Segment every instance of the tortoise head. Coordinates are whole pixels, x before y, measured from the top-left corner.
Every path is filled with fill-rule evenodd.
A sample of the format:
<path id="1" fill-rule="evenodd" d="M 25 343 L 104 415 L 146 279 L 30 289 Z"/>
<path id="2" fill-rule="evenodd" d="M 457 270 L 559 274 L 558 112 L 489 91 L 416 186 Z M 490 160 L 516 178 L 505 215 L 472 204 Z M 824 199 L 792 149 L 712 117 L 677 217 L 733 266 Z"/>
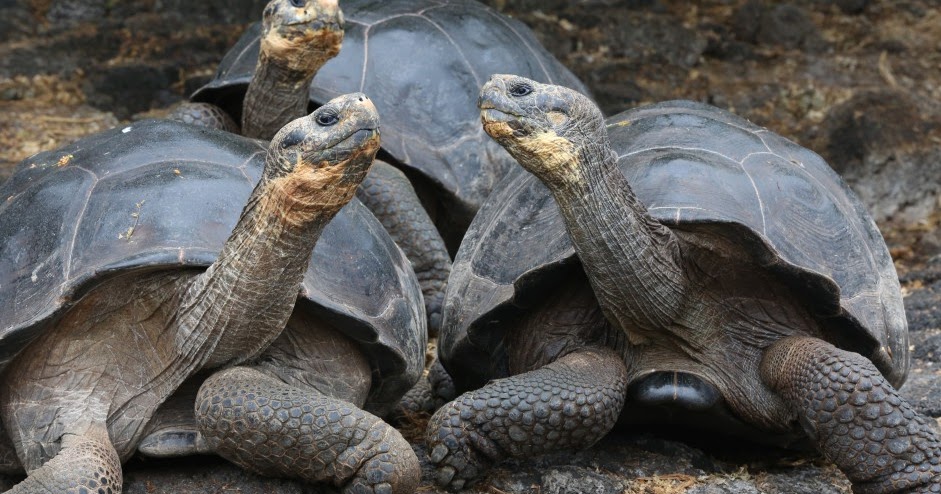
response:
<path id="1" fill-rule="evenodd" d="M 291 209 L 300 212 L 307 210 L 339 209 L 351 199 L 356 189 L 365 177 L 380 145 L 378 112 L 368 97 L 361 93 L 352 93 L 335 98 L 308 115 L 290 122 L 275 135 L 270 144 L 263 179 L 267 183 L 281 188 L 282 196 L 291 203 Z"/>
<path id="2" fill-rule="evenodd" d="M 580 156 L 585 150 L 605 143 L 607 138 L 603 115 L 594 103 L 585 95 L 565 87 L 540 83 L 526 78 L 512 75 L 493 75 L 481 90 L 478 102 L 485 131 L 505 148 L 525 168 L 547 183 L 555 183 L 577 177 L 580 169 Z"/>
<path id="3" fill-rule="evenodd" d="M 263 11 L 263 30 L 261 38 L 261 50 L 262 54 L 288 69 L 305 73 L 313 73 L 328 60 L 339 54 L 344 34 L 343 25 L 343 16 L 336 0 L 271 0 Z"/>

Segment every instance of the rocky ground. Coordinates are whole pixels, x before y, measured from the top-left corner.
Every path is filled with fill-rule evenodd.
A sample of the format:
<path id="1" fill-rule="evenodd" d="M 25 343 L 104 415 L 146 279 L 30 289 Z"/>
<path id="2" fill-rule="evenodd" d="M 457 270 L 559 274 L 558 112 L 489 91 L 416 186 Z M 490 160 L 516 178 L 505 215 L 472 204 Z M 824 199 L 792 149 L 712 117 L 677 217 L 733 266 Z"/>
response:
<path id="1" fill-rule="evenodd" d="M 530 24 L 548 48 L 586 82 L 608 115 L 642 103 L 674 98 L 696 99 L 732 110 L 820 152 L 866 201 L 887 238 L 902 280 L 912 335 L 913 371 L 902 392 L 923 414 L 941 418 L 941 187 L 941 4 L 936 0 L 793 0 L 786 2 L 730 0 L 707 0 L 693 3 L 667 0 L 488 0 L 491 5 Z M 204 82 L 226 49 L 262 8 L 263 0 L 185 2 L 181 0 L 0 0 L 0 181 L 24 157 L 146 114 L 157 114 Z M 510 461 L 469 492 L 490 493 L 849 493 L 844 476 L 817 456 L 775 450 L 716 437 L 694 437 L 680 431 L 651 430 L 616 432 L 588 451 Z M 210 456 L 183 462 L 133 460 L 126 468 L 126 492 L 332 492 L 296 483 L 257 478 Z M 17 480 L 0 477 L 0 489 Z M 422 492 L 437 492 L 427 483 Z"/>

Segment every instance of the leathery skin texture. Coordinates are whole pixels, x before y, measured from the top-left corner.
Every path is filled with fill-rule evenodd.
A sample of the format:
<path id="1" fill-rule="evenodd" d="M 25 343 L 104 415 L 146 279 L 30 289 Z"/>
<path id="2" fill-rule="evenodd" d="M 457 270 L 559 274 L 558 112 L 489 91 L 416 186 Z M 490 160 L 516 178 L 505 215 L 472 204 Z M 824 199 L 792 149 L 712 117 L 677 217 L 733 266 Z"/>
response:
<path id="1" fill-rule="evenodd" d="M 297 477 L 312 482 L 328 482 L 351 494 L 403 494 L 415 492 L 420 476 L 420 467 L 411 447 L 397 431 L 375 416 L 347 402 L 320 394 L 316 390 L 293 387 L 251 368 L 235 367 L 218 373 L 206 380 L 196 399 L 196 414 L 200 430 L 217 453 L 242 467 L 264 475 Z"/>
<path id="2" fill-rule="evenodd" d="M 432 417 L 427 428 L 426 438 L 430 459 L 437 464 L 437 483 L 453 490 L 461 489 L 492 463 L 507 455 L 516 456 L 542 453 L 565 448 L 582 448 L 590 446 L 603 437 L 614 425 L 623 405 L 626 387 L 626 368 L 619 355 L 608 349 L 586 348 L 566 355 L 538 369 L 507 378 L 496 380 L 477 390 L 463 394 L 437 411 Z"/>
<path id="3" fill-rule="evenodd" d="M 93 430 L 83 436 L 69 435 L 63 436 L 63 449 L 52 459 L 39 468 L 31 472 L 27 480 L 18 484 L 8 491 L 8 494 L 120 494 L 122 490 L 122 473 L 120 459 L 104 430 Z"/>
<path id="4" fill-rule="evenodd" d="M 443 367 L 437 358 L 430 366 L 427 375 L 420 379 L 416 385 L 403 396 L 398 405 L 395 414 L 399 417 L 415 413 L 432 413 L 449 401 L 454 399 L 456 394 L 452 378 Z"/>
<path id="5" fill-rule="evenodd" d="M 805 430 L 820 450 L 844 472 L 853 484 L 854 492 L 863 494 L 916 493 L 941 493 L 941 440 L 924 418 L 915 411 L 882 376 L 871 362 L 858 354 L 841 350 L 817 338 L 795 336 L 783 339 L 767 349 L 761 369 L 763 379 L 789 403 Z"/>

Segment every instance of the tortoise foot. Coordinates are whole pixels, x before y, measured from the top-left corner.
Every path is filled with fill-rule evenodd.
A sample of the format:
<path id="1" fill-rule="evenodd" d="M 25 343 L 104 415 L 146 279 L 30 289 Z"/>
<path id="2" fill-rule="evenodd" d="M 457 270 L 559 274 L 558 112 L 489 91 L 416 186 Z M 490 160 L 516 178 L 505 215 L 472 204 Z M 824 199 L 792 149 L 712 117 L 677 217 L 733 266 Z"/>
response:
<path id="1" fill-rule="evenodd" d="M 941 440 L 925 418 L 917 414 L 910 404 L 905 401 L 869 360 L 858 354 L 841 350 L 819 339 L 807 337 L 788 337 L 774 344 L 766 351 L 761 368 L 762 377 L 769 386 L 783 397 L 797 416 L 804 429 L 822 452 L 842 470 L 853 484 L 854 492 L 860 494 L 932 493 L 941 492 Z"/>
<path id="2" fill-rule="evenodd" d="M 299 389 L 252 368 L 235 367 L 217 373 L 203 383 L 196 400 L 196 416 L 201 432 L 215 452 L 242 467 L 264 475 L 297 478 L 310 482 L 328 482 L 349 493 L 411 494 L 419 483 L 420 467 L 413 451 L 401 434 L 377 417 L 347 402 L 324 395 L 311 388 Z"/>
<path id="3" fill-rule="evenodd" d="M 62 440 L 62 448 L 57 455 L 37 469 L 32 471 L 27 478 L 6 492 L 10 494 L 77 494 L 88 493 L 121 494 L 123 481 L 120 459 L 103 427 L 83 435 L 66 434 Z"/>
<path id="4" fill-rule="evenodd" d="M 461 489 L 501 457 L 532 455 L 568 448 L 586 448 L 604 436 L 614 425 L 623 405 L 626 385 L 626 369 L 619 356 L 609 349 L 586 349 L 569 354 L 539 369 L 508 378 L 497 380 L 475 391 L 466 393 L 439 409 L 429 422 L 425 437 L 430 459 L 437 464 L 437 483 L 450 489 Z"/>

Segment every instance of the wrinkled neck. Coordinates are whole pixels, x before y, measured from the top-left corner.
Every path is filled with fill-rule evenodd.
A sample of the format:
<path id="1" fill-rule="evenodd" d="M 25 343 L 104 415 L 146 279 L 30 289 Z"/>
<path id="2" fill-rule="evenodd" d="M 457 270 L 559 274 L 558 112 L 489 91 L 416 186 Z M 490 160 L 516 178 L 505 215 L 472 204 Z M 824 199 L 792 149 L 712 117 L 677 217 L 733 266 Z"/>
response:
<path id="1" fill-rule="evenodd" d="M 194 281 L 184 296 L 177 318 L 181 329 L 178 334 L 178 347 L 184 352 L 196 352 L 204 366 L 212 367 L 243 361 L 261 352 L 281 333 L 293 309 L 316 242 L 324 228 L 338 210 L 340 206 L 300 211 L 301 206 L 278 183 L 278 179 L 270 180 L 262 179 L 253 192 L 238 222 L 215 263 Z"/>
<path id="2" fill-rule="evenodd" d="M 272 57 L 260 52 L 255 74 L 249 84 L 243 103 L 242 122 L 242 134 L 248 137 L 270 140 L 284 125 L 307 114 L 310 83 L 322 64 L 302 71 L 290 68 L 285 64 L 277 63 Z"/>
<path id="3" fill-rule="evenodd" d="M 627 332 L 632 344 L 646 341 L 645 332 L 655 331 L 673 322 L 684 299 L 686 282 L 681 264 L 680 247 L 672 231 L 651 217 L 617 166 L 615 156 L 605 138 L 583 146 L 576 155 L 579 161 L 574 179 L 547 183 L 559 206 L 568 232 L 601 306 L 609 321 Z"/>

